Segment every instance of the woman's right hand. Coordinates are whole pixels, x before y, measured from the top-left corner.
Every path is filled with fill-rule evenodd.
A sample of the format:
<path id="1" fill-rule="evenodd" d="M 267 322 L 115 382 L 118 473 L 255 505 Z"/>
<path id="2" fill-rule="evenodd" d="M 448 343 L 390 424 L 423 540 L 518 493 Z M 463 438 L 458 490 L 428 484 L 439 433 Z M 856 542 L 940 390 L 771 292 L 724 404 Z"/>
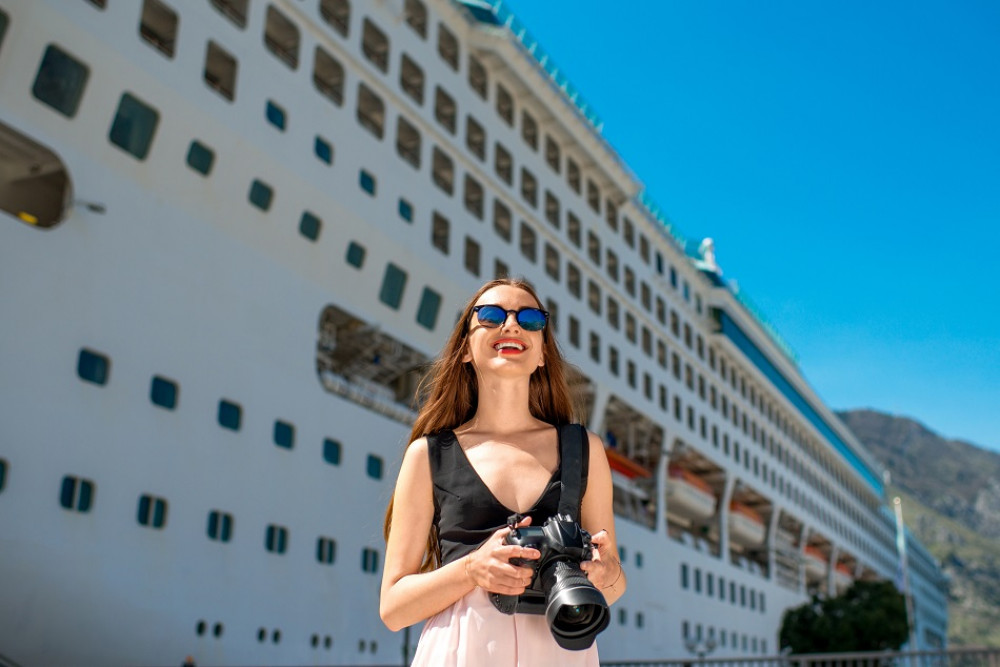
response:
<path id="1" fill-rule="evenodd" d="M 537 549 L 505 544 L 505 539 L 511 531 L 511 527 L 503 527 L 497 531 L 480 547 L 465 557 L 465 572 L 475 586 L 483 588 L 488 592 L 506 595 L 521 595 L 530 584 L 535 572 L 532 567 L 514 565 L 509 562 L 513 557 L 528 560 L 537 560 L 541 555 Z M 526 516 L 516 527 L 522 527 L 530 524 L 531 518 Z"/>

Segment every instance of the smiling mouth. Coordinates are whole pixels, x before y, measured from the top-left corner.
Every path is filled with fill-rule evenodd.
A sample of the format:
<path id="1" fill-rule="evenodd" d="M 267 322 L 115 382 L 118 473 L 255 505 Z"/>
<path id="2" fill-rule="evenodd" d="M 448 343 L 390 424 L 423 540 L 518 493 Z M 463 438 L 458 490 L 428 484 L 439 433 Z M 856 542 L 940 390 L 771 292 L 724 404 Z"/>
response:
<path id="1" fill-rule="evenodd" d="M 494 349 L 501 352 L 508 351 L 522 352 L 526 349 L 526 345 L 513 340 L 501 340 L 494 345 Z"/>

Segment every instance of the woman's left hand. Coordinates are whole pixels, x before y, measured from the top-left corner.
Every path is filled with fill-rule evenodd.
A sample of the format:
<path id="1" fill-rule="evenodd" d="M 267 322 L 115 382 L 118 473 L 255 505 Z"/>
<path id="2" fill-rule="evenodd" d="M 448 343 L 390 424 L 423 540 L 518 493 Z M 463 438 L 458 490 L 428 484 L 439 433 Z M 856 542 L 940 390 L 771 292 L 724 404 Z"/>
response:
<path id="1" fill-rule="evenodd" d="M 608 553 L 610 539 L 607 530 L 601 530 L 591 537 L 593 548 L 592 560 L 580 562 L 580 566 L 594 586 L 599 589 L 607 588 L 612 585 L 620 575 L 620 565 L 617 554 Z"/>

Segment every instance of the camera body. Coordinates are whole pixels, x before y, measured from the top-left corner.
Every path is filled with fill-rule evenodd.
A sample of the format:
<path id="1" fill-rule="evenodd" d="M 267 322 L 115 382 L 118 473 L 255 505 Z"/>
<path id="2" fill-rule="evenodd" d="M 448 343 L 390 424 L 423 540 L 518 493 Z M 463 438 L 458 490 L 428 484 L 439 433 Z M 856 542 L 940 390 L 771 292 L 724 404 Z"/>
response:
<path id="1" fill-rule="evenodd" d="M 572 650 L 586 649 L 592 644 L 597 634 L 607 628 L 610 618 L 606 601 L 600 591 L 596 589 L 579 566 L 581 562 L 592 558 L 592 544 L 590 534 L 567 515 L 557 515 L 547 520 L 542 526 L 529 526 L 511 529 L 504 543 L 537 549 L 541 554 L 537 560 L 511 558 L 511 564 L 532 567 L 535 572 L 530 585 L 520 597 L 491 593 L 490 598 L 496 608 L 504 614 L 523 613 L 545 615 L 554 638 L 561 647 Z"/>

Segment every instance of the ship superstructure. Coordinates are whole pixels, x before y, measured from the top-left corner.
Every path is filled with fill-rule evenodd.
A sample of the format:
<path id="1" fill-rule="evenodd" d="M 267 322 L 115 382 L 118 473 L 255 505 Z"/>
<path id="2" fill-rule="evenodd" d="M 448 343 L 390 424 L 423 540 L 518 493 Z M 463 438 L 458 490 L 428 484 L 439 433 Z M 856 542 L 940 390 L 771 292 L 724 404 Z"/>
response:
<path id="1" fill-rule="evenodd" d="M 712 646 L 712 656 L 772 655 L 782 614 L 814 593 L 835 593 L 857 579 L 897 579 L 896 531 L 880 467 L 805 382 L 790 351 L 745 298 L 724 282 L 708 246 L 688 249 L 601 133 L 600 120 L 524 28 L 499 4 L 435 0 L 0 0 L 0 283 L 4 325 L 0 334 L 0 656 L 20 664 L 178 664 L 189 654 L 200 664 L 384 664 L 401 660 L 407 639 L 382 627 L 377 612 L 382 553 L 381 522 L 411 421 L 416 380 L 440 348 L 465 298 L 492 275 L 524 275 L 536 285 L 573 369 L 571 383 L 588 426 L 603 437 L 614 473 L 619 542 L 630 585 L 599 642 L 604 659 L 676 658 Z M 942 646 L 946 636 L 946 582 L 930 554 L 906 536 L 918 647 Z"/>

